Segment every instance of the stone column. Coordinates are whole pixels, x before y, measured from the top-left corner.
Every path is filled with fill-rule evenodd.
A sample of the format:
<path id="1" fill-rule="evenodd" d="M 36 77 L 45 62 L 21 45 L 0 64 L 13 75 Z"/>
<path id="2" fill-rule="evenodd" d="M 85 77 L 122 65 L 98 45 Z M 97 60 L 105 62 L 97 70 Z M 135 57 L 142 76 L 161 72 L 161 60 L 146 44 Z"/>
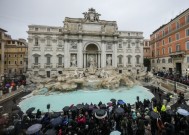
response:
<path id="1" fill-rule="evenodd" d="M 102 48 L 101 61 L 101 66 L 103 69 L 106 65 L 106 47 L 104 42 L 102 42 L 102 47 L 100 48 Z"/>
<path id="2" fill-rule="evenodd" d="M 65 68 L 69 68 L 70 66 L 70 56 L 69 49 L 68 42 L 69 41 L 65 40 L 64 47 L 64 56 L 65 54 L 64 59 L 64 66 Z"/>
<path id="3" fill-rule="evenodd" d="M 84 56 L 83 60 L 84 68 L 86 68 L 86 53 L 83 53 L 83 58 Z"/>
<path id="4" fill-rule="evenodd" d="M 118 46 L 117 42 L 114 43 L 113 54 L 113 60 L 112 58 L 113 67 L 115 67 L 116 69 L 117 65 L 117 46 Z"/>
<path id="5" fill-rule="evenodd" d="M 82 52 L 83 54 L 82 49 L 82 41 L 79 41 L 78 50 L 77 63 L 78 65 L 77 66 L 78 68 L 82 68 L 83 62 L 82 64 L 83 60 L 82 61 L 83 57 Z"/>
<path id="6" fill-rule="evenodd" d="M 100 61 L 101 63 L 100 58 L 100 53 L 98 53 L 98 68 L 102 68 L 100 66 Z"/>

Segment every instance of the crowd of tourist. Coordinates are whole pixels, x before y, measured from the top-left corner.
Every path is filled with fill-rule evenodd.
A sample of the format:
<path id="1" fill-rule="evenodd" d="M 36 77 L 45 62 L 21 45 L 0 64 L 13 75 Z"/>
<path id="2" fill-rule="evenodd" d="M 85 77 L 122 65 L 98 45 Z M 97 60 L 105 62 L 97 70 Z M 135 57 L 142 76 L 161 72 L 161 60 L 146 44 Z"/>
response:
<path id="1" fill-rule="evenodd" d="M 24 85 L 25 87 L 26 83 L 26 79 L 24 75 L 21 75 L 23 76 L 19 76 L 14 78 L 5 78 L 3 82 L 1 83 L 0 84 L 0 91 L 2 91 L 2 94 L 6 94 L 11 92 L 17 90 L 19 86 L 20 87 L 22 85 Z"/>
<path id="2" fill-rule="evenodd" d="M 19 133 L 25 134 L 40 135 L 111 135 L 111 131 L 112 132 L 123 135 L 181 135 L 189 135 L 189 111 L 188 107 L 185 103 L 184 95 L 180 93 L 177 103 L 171 107 L 153 97 L 151 101 L 147 100 L 141 101 L 138 96 L 135 105 L 126 104 L 121 100 L 116 101 L 115 99 L 111 99 L 111 102 L 104 104 L 100 101 L 99 104 L 84 104 L 72 105 L 64 107 L 62 112 L 58 112 L 41 114 L 41 112 L 38 108 L 36 115 L 31 112 L 35 110 L 35 108 L 29 108 L 24 115 L 19 108 L 13 108 L 11 124 L 15 127 L 11 129 L 9 124 L 8 129 L 5 125 L 0 134 L 14 134 L 19 135 Z M 169 98 L 168 102 L 170 101 L 171 95 L 169 94 L 165 96 Z M 31 131 L 34 127 L 38 127 L 36 131 Z M 179 111 L 183 110 L 187 111 L 184 113 Z M 180 110 L 177 107 L 183 108 Z"/>
<path id="3" fill-rule="evenodd" d="M 178 74 L 174 74 L 169 72 L 160 71 L 156 73 L 153 73 L 158 76 L 163 77 L 163 78 L 172 80 L 178 82 L 182 83 L 186 85 L 189 85 L 189 76 L 188 75 L 182 76 Z"/>

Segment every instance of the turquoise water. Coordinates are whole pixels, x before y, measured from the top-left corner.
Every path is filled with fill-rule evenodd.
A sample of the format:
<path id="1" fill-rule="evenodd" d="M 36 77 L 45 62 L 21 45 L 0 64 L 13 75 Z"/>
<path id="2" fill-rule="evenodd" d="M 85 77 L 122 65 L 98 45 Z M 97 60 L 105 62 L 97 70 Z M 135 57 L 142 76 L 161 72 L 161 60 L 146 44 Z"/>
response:
<path id="1" fill-rule="evenodd" d="M 37 108 L 35 110 L 39 109 L 43 112 L 47 112 L 48 111 L 46 107 L 47 103 L 51 105 L 50 111 L 61 111 L 64 106 L 69 106 L 72 104 L 76 105 L 80 103 L 86 103 L 90 104 L 91 102 L 97 104 L 101 101 L 104 103 L 106 103 L 110 102 L 110 99 L 114 98 L 117 100 L 122 99 L 124 102 L 132 104 L 135 103 L 137 95 L 138 96 L 139 96 L 141 101 L 143 101 L 145 99 L 150 99 L 154 97 L 154 95 L 147 89 L 141 86 L 136 86 L 134 87 L 129 89 L 125 87 L 121 87 L 121 88 L 115 90 L 101 89 L 96 91 L 86 90 L 80 90 L 67 93 L 51 93 L 53 94 L 47 96 L 43 95 L 38 95 L 27 98 L 20 102 L 19 105 L 24 113 L 28 108 L 33 107 Z"/>

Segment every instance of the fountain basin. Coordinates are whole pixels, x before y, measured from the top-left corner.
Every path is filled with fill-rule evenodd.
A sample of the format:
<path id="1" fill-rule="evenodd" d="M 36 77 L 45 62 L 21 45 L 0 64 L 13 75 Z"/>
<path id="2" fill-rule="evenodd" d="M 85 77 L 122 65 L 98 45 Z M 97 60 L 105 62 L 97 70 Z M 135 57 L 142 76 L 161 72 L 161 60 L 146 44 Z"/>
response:
<path id="1" fill-rule="evenodd" d="M 141 86 L 135 86 L 131 88 L 123 87 L 121 87 L 115 90 L 102 89 L 93 91 L 85 89 L 81 90 L 79 90 L 67 93 L 63 93 L 53 92 L 49 95 L 48 96 L 42 95 L 37 95 L 31 96 L 21 101 L 19 105 L 24 113 L 28 108 L 33 107 L 37 108 L 35 110 L 39 109 L 43 112 L 47 112 L 48 111 L 46 107 L 48 103 L 49 104 L 51 105 L 50 111 L 62 111 L 63 106 L 69 106 L 73 104 L 76 105 L 80 103 L 86 103 L 91 104 L 89 103 L 98 104 L 101 100 L 104 104 L 110 102 L 110 99 L 114 98 L 117 100 L 121 99 L 125 102 L 127 103 L 134 104 L 136 101 L 136 97 L 139 96 L 141 101 L 145 99 L 147 99 L 151 100 L 154 96 L 149 90 Z"/>

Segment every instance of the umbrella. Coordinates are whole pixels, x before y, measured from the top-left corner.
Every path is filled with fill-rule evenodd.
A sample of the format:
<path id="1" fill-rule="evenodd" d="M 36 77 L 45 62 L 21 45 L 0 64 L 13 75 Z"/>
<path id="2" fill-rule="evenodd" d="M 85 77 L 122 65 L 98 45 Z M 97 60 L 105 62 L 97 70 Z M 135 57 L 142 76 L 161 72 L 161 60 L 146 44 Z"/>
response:
<path id="1" fill-rule="evenodd" d="M 123 113 L 125 112 L 123 108 L 119 107 L 115 109 L 115 113 L 119 115 L 125 114 Z"/>
<path id="2" fill-rule="evenodd" d="M 113 102 L 116 102 L 116 99 L 113 98 L 109 101 Z"/>
<path id="3" fill-rule="evenodd" d="M 56 135 L 56 130 L 54 129 L 48 129 L 45 133 L 45 135 Z"/>
<path id="4" fill-rule="evenodd" d="M 107 103 L 108 106 L 112 106 L 112 103 L 110 102 Z"/>
<path id="5" fill-rule="evenodd" d="M 181 104 L 180 106 L 181 108 L 186 110 L 189 111 L 189 106 L 185 104 Z"/>
<path id="6" fill-rule="evenodd" d="M 6 87 L 10 87 L 10 84 L 8 83 L 4 86 Z"/>
<path id="7" fill-rule="evenodd" d="M 126 103 L 122 100 L 118 100 L 118 104 L 122 105 Z"/>
<path id="8" fill-rule="evenodd" d="M 84 107 L 84 105 L 82 104 L 77 104 L 76 108 L 77 106 L 77 109 L 83 109 Z"/>
<path id="9" fill-rule="evenodd" d="M 116 130 L 114 131 L 113 131 L 109 134 L 112 135 L 121 135 L 121 132 L 120 132 Z"/>
<path id="10" fill-rule="evenodd" d="M 101 104 L 100 107 L 102 109 L 106 109 L 106 105 L 105 104 Z"/>
<path id="11" fill-rule="evenodd" d="M 35 107 L 33 107 L 29 108 L 26 112 L 27 114 L 32 113 L 35 109 Z"/>
<path id="12" fill-rule="evenodd" d="M 69 106 L 65 106 L 62 110 L 66 112 L 68 112 L 70 108 Z"/>
<path id="13" fill-rule="evenodd" d="M 74 106 L 70 108 L 70 111 L 77 111 L 77 107 L 75 106 Z"/>
<path id="14" fill-rule="evenodd" d="M 172 110 L 167 110 L 166 113 L 170 115 L 175 115 L 175 112 Z"/>
<path id="15" fill-rule="evenodd" d="M 105 110 L 99 109 L 95 112 L 95 117 L 98 119 L 102 119 L 106 117 L 107 116 L 107 112 Z"/>
<path id="16" fill-rule="evenodd" d="M 150 114 L 151 117 L 155 119 L 159 118 L 159 114 L 153 111 L 151 111 Z"/>
<path id="17" fill-rule="evenodd" d="M 55 127 L 61 124 L 63 119 L 61 118 L 63 117 L 58 117 L 56 118 L 55 118 L 50 121 L 51 125 Z"/>
<path id="18" fill-rule="evenodd" d="M 62 114 L 59 112 L 53 112 L 55 113 L 51 114 L 51 118 L 56 118 L 60 116 Z"/>
<path id="19" fill-rule="evenodd" d="M 87 110 L 89 109 L 89 105 L 87 104 L 85 104 L 83 108 Z"/>
<path id="20" fill-rule="evenodd" d="M 187 110 L 183 109 L 178 109 L 177 112 L 178 113 L 181 115 L 185 116 L 189 116 L 189 112 Z"/>
<path id="21" fill-rule="evenodd" d="M 33 134 L 39 131 L 42 127 L 42 125 L 40 124 L 35 124 L 31 126 L 27 129 L 26 134 Z"/>
<path id="22" fill-rule="evenodd" d="M 89 110 L 93 110 L 94 106 L 95 105 L 89 105 Z"/>

